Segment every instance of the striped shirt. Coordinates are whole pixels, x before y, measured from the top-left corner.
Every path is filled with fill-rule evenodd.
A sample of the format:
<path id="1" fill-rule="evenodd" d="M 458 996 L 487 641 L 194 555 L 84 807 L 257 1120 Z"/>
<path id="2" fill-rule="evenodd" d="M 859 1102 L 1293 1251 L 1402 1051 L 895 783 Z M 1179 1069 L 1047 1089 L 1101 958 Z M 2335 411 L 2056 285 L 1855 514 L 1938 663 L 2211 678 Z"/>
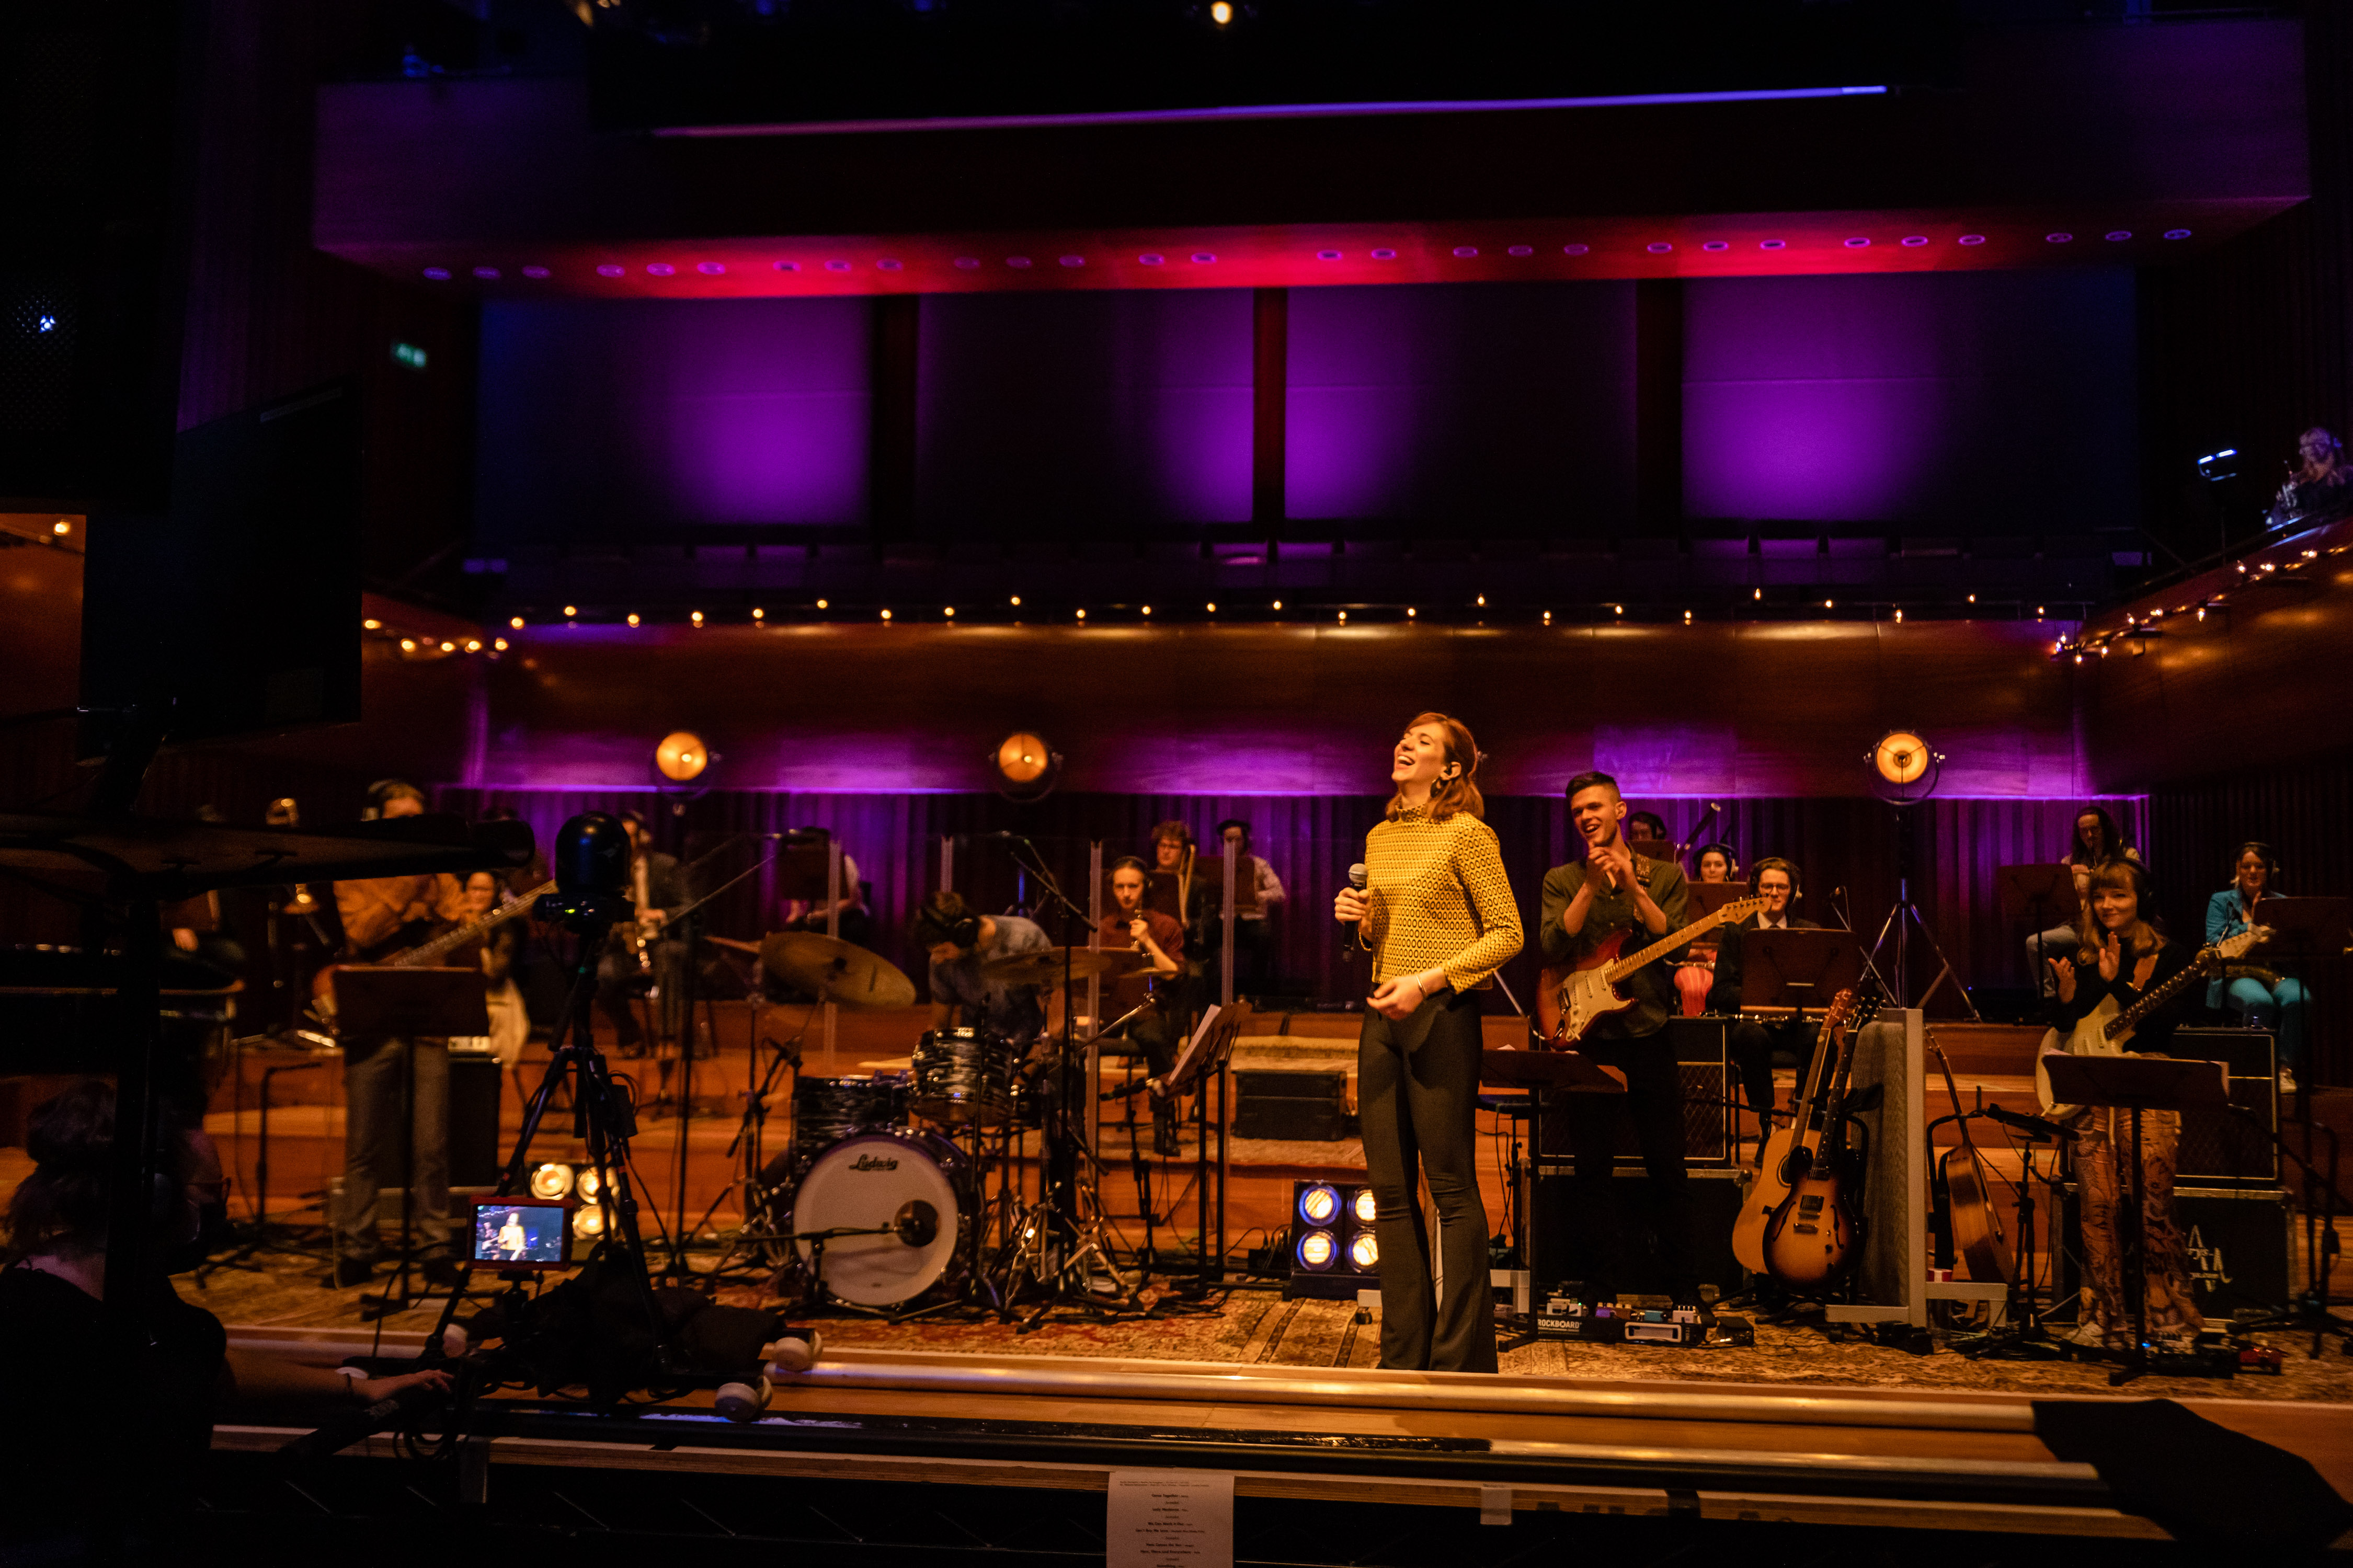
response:
<path id="1" fill-rule="evenodd" d="M 1360 924 L 1359 941 L 1375 952 L 1375 983 L 1440 968 L 1457 991 L 1488 985 L 1493 972 L 1521 950 L 1524 932 L 1493 831 L 1476 817 L 1459 811 L 1443 822 L 1433 821 L 1422 808 L 1409 808 L 1375 826 L 1366 837 L 1367 916 Z"/>

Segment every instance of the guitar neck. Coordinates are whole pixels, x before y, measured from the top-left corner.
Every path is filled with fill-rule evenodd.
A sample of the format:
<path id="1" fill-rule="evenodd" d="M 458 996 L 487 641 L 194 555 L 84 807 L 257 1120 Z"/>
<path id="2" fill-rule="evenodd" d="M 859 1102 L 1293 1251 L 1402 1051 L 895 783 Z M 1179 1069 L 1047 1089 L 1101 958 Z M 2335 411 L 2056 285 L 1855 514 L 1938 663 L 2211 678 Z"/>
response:
<path id="1" fill-rule="evenodd" d="M 1722 912 L 1718 911 L 1678 931 L 1670 933 L 1634 953 L 1620 960 L 1609 968 L 1607 978 L 1613 984 L 1637 972 L 1697 935 L 1723 923 Z"/>
<path id="2" fill-rule="evenodd" d="M 556 884 L 551 880 L 512 900 L 480 920 L 423 943 L 388 961 L 390 966 L 424 966 L 511 920 L 532 910 L 539 895 L 555 890 Z"/>
<path id="3" fill-rule="evenodd" d="M 2203 950 L 2179 973 L 2164 983 L 2120 1013 L 2105 1026 L 2105 1037 L 2112 1039 L 2133 1029 L 2153 1011 L 2166 1004 L 2223 961 L 2220 952 L 2211 947 Z"/>

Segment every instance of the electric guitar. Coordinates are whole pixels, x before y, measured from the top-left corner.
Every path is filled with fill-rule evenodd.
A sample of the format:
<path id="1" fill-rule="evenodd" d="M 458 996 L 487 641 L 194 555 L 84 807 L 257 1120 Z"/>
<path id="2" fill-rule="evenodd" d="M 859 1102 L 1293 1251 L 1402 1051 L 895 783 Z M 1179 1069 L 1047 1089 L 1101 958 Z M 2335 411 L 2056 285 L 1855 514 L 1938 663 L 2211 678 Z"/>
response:
<path id="1" fill-rule="evenodd" d="M 1614 931 L 1570 970 L 1546 966 L 1541 973 L 1537 992 L 1539 1032 L 1554 1049 L 1571 1049 L 1599 1018 L 1630 1008 L 1635 1000 L 1618 992 L 1617 984 L 1699 935 L 1720 925 L 1734 924 L 1766 907 L 1767 899 L 1757 897 L 1728 902 L 1700 920 L 1658 939 L 1628 957 L 1619 956 L 1630 931 Z"/>
<path id="2" fill-rule="evenodd" d="M 2036 1067 L 2036 1088 L 2044 1118 L 2054 1120 L 2071 1119 L 2084 1108 L 2054 1101 L 2042 1058 L 2059 1052 L 2073 1055 L 2121 1056 L 2138 1026 L 2153 1012 L 2169 1003 L 2189 985 L 2224 964 L 2235 961 L 2271 937 L 2272 928 L 2258 926 L 2202 948 L 2179 973 L 2152 990 L 2129 1007 L 2120 1008 L 2113 994 L 2105 996 L 2063 1037 L 2055 1028 L 2045 1032 Z"/>
<path id="3" fill-rule="evenodd" d="M 337 973 L 348 969 L 426 967 L 434 965 L 444 956 L 505 922 L 531 911 L 539 897 L 556 890 L 556 883 L 551 879 L 467 924 L 460 925 L 420 943 L 369 962 L 338 963 L 323 967 L 313 976 L 311 1012 L 322 1020 L 332 1025 L 335 1012 L 333 980 Z"/>
<path id="4" fill-rule="evenodd" d="M 1833 1059 L 1833 1051 L 1817 1048 L 1809 1066 L 1807 1079 L 1793 1100 L 1791 1121 L 1770 1131 L 1760 1151 L 1757 1170 L 1732 1233 L 1732 1248 L 1738 1262 L 1750 1272 L 1765 1272 L 1764 1238 L 1767 1224 L 1788 1194 L 1793 1181 L 1808 1168 L 1820 1147 L 1820 1131 L 1810 1110 L 1820 1099 Z M 1827 1040 L 1849 1026 L 1859 1009 L 1852 990 L 1842 990 L 1835 994 L 1822 1024 L 1821 1037 Z"/>
<path id="5" fill-rule="evenodd" d="M 1821 1052 L 1834 1056 L 1836 1063 L 1825 1089 L 1809 1111 L 1811 1153 L 1800 1150 L 1792 1162 L 1799 1164 L 1787 1194 L 1766 1225 L 1762 1247 L 1767 1274 L 1794 1289 L 1816 1289 L 1845 1273 L 1856 1258 L 1864 1225 L 1855 1197 L 1862 1178 L 1860 1163 L 1846 1142 L 1847 1093 L 1859 1034 L 1876 1010 L 1876 1002 L 1859 1006 L 1848 1026 L 1825 1034 Z"/>

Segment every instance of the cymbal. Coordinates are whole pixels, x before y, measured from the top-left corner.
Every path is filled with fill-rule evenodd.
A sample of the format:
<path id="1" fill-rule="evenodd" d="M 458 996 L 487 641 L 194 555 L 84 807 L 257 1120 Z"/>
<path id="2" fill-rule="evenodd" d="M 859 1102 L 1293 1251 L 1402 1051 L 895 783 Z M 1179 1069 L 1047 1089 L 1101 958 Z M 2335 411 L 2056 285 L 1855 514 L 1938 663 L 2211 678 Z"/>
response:
<path id="1" fill-rule="evenodd" d="M 714 945 L 756 956 L 763 952 L 762 943 L 706 934 L 702 940 Z"/>
<path id="2" fill-rule="evenodd" d="M 904 1007 L 915 1004 L 914 985 L 903 973 L 877 954 L 850 943 L 813 931 L 770 932 L 758 948 L 765 975 L 800 991 L 850 1007 Z"/>
<path id="3" fill-rule="evenodd" d="M 986 980 L 1005 984 L 1049 985 L 1058 984 L 1065 974 L 1066 954 L 1070 977 L 1079 979 L 1099 974 L 1117 978 L 1152 966 L 1147 954 L 1126 950 L 1065 949 L 1057 947 L 1004 957 L 983 964 L 981 972 Z"/>

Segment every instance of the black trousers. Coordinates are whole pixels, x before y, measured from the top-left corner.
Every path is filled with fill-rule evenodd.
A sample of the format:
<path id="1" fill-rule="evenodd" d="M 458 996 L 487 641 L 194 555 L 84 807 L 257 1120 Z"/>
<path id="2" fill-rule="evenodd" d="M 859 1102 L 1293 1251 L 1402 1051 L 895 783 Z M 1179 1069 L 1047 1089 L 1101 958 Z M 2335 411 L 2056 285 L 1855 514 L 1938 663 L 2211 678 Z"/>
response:
<path id="1" fill-rule="evenodd" d="M 1548 1100 L 1566 1123 L 1574 1163 L 1573 1209 L 1563 1237 L 1566 1264 L 1592 1298 L 1614 1292 L 1649 1237 L 1670 1292 L 1682 1301 L 1696 1301 L 1698 1276 L 1691 1244 L 1692 1204 L 1687 1167 L 1682 1085 L 1673 1054 L 1663 1031 L 1638 1039 L 1588 1037 L 1577 1048 L 1599 1065 L 1619 1068 L 1626 1074 L 1626 1094 L 1570 1093 Z M 1620 1109 L 1630 1119 L 1648 1179 L 1639 1188 L 1640 1216 L 1622 1212 L 1638 1201 L 1636 1184 L 1613 1177 Z"/>
<path id="2" fill-rule="evenodd" d="M 1377 1210 L 1376 1231 L 1381 1293 L 1381 1367 L 1393 1369 L 1494 1373 L 1498 1365 L 1493 1315 L 1489 1234 L 1477 1179 L 1475 1121 L 1482 1039 L 1476 996 L 1450 991 L 1396 1023 L 1367 1008 L 1360 1037 L 1358 1094 L 1361 1130 Z M 1439 1220 L 1442 1296 L 1434 1285 L 1427 1226 L 1418 1198 L 1417 1173 L 1426 1176 Z"/>
<path id="3" fill-rule="evenodd" d="M 1773 1107 L 1772 1058 L 1778 1052 L 1793 1056 L 1802 1082 L 1815 1047 L 1816 1026 L 1809 1020 L 1763 1022 L 1747 1016 L 1731 1025 L 1727 1047 L 1747 1106 L 1760 1114 Z"/>

